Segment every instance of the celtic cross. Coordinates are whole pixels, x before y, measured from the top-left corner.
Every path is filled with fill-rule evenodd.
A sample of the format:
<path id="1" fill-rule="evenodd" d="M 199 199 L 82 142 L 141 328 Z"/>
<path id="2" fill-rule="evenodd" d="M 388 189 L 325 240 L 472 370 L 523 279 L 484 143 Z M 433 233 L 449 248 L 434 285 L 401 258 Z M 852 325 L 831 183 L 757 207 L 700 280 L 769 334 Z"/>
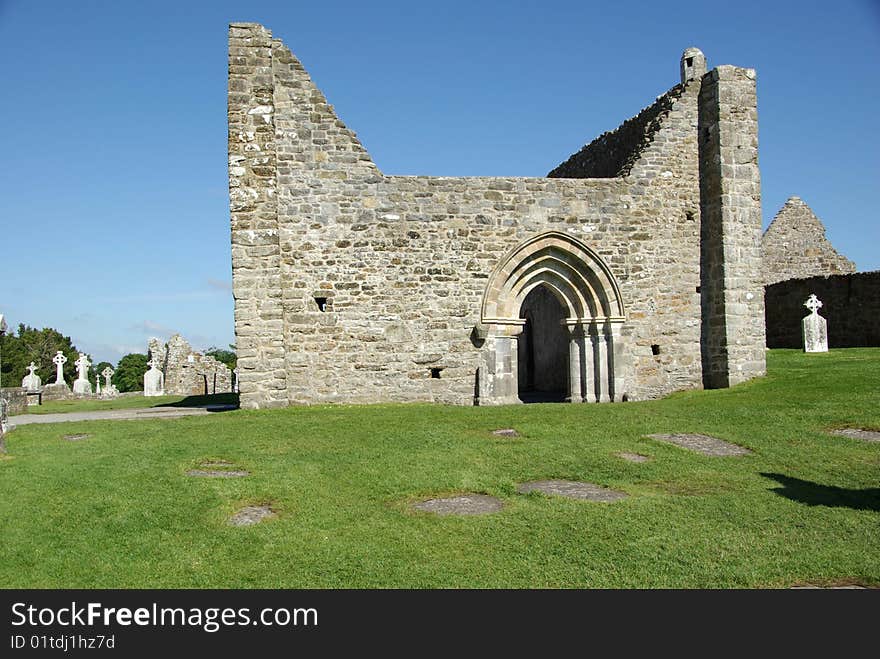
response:
<path id="1" fill-rule="evenodd" d="M 819 300 L 815 294 L 811 294 L 810 296 L 804 304 L 804 306 L 808 308 L 814 315 L 817 314 L 819 308 L 823 307 L 823 303 Z"/>
<path id="2" fill-rule="evenodd" d="M 69 359 L 59 350 L 56 355 L 52 360 L 53 363 L 56 364 L 56 384 L 64 383 L 63 374 L 63 366 Z"/>

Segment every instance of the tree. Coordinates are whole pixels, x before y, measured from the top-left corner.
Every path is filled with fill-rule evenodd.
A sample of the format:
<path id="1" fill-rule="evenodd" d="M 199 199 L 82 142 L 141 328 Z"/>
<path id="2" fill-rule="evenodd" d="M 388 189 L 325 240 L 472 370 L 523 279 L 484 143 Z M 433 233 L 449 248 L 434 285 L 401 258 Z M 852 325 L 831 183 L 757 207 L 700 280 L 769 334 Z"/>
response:
<path id="1" fill-rule="evenodd" d="M 28 372 L 27 368 L 32 360 L 37 367 L 36 373 L 42 380 L 43 384 L 54 383 L 56 368 L 52 360 L 59 349 L 68 359 L 63 368 L 63 374 L 69 385 L 75 380 L 77 371 L 74 362 L 78 359 L 79 351 L 72 343 L 70 337 L 65 336 L 53 328 L 45 328 L 39 330 L 20 323 L 17 336 L 11 332 L 0 337 L 0 352 L 2 352 L 2 372 L 0 378 L 6 386 L 19 386 L 21 381 Z"/>
<path id="2" fill-rule="evenodd" d="M 112 364 L 106 361 L 102 361 L 96 365 L 93 364 L 90 368 L 90 374 L 93 378 L 98 378 L 102 384 L 102 387 L 104 381 L 102 375 L 101 377 L 101 372 L 107 367 L 113 368 Z"/>
<path id="3" fill-rule="evenodd" d="M 232 350 L 226 350 L 213 346 L 204 351 L 204 355 L 213 357 L 228 366 L 232 370 L 236 369 L 237 361 L 237 354 Z M 230 344 L 230 348 L 234 349 L 234 346 Z"/>
<path id="4" fill-rule="evenodd" d="M 143 378 L 148 368 L 147 363 L 148 359 L 146 354 L 130 353 L 121 358 L 112 377 L 111 381 L 117 388 L 119 392 L 143 391 Z"/>

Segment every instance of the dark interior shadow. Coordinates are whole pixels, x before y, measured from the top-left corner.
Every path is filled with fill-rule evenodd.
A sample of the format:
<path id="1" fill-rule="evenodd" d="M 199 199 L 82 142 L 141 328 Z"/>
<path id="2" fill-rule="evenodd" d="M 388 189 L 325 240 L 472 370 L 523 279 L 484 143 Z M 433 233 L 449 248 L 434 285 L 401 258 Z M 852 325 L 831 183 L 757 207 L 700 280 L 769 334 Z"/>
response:
<path id="1" fill-rule="evenodd" d="M 207 409 L 209 411 L 224 411 L 232 409 L 237 409 L 239 406 L 239 394 L 235 393 L 222 393 L 209 395 L 188 396 L 181 400 L 176 402 L 158 404 L 153 407 L 198 407 Z"/>
<path id="2" fill-rule="evenodd" d="M 530 391 L 520 391 L 518 395 L 521 402 L 528 404 L 541 403 L 558 403 L 565 402 L 566 398 L 566 392 Z"/>
<path id="3" fill-rule="evenodd" d="M 850 489 L 829 486 L 774 473 L 760 473 L 765 477 L 774 480 L 782 486 L 772 490 L 776 493 L 791 500 L 813 506 L 820 505 L 832 507 L 845 507 L 858 510 L 880 511 L 880 488 Z"/>

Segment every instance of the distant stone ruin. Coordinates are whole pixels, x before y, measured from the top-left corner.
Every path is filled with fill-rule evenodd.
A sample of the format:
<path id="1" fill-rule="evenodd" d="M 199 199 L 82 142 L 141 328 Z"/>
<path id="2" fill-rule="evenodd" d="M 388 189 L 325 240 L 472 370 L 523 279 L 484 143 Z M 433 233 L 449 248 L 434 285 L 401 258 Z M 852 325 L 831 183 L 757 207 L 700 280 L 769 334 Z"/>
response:
<path id="1" fill-rule="evenodd" d="M 156 363 L 158 370 L 164 375 L 164 395 L 203 395 L 232 392 L 232 372 L 226 365 L 212 357 L 194 351 L 190 344 L 179 334 L 174 334 L 166 345 L 155 338 L 150 338 L 148 351 L 150 360 Z"/>
<path id="2" fill-rule="evenodd" d="M 811 209 L 800 197 L 792 196 L 786 201 L 765 232 L 762 239 L 764 285 L 768 285 L 792 279 L 852 273 L 856 271 L 856 264 L 837 252 L 827 238 L 824 225 Z"/>

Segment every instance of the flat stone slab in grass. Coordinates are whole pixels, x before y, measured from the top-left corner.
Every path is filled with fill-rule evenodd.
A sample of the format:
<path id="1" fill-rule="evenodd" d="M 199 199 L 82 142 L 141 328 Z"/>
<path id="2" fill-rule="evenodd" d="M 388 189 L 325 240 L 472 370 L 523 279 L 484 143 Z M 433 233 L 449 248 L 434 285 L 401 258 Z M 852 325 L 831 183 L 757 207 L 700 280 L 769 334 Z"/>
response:
<path id="1" fill-rule="evenodd" d="M 720 457 L 727 456 L 739 456 L 751 454 L 750 450 L 714 437 L 698 434 L 679 433 L 681 434 L 651 434 L 646 436 L 657 440 L 671 443 L 684 448 L 710 456 Z"/>
<path id="2" fill-rule="evenodd" d="M 862 429 L 848 428 L 844 428 L 831 431 L 831 434 L 841 436 L 857 439 L 870 442 L 880 442 L 880 432 L 876 431 Z"/>
<path id="3" fill-rule="evenodd" d="M 241 509 L 237 512 L 229 519 L 229 523 L 234 526 L 244 526 L 256 524 L 266 519 L 277 517 L 277 513 L 272 510 L 270 505 L 265 504 L 263 505 L 257 505 L 247 506 Z"/>
<path id="4" fill-rule="evenodd" d="M 503 437 L 508 437 L 513 438 L 521 436 L 515 429 L 509 428 L 504 429 L 499 429 L 492 431 L 492 435 Z"/>
<path id="5" fill-rule="evenodd" d="M 227 478 L 238 477 L 245 477 L 249 475 L 249 472 L 242 470 L 223 470 L 201 469 L 191 469 L 186 472 L 187 476 L 204 477 L 223 477 Z"/>
<path id="6" fill-rule="evenodd" d="M 496 512 L 503 508 L 502 501 L 494 497 L 482 494 L 465 494 L 452 497 L 432 499 L 413 504 L 412 508 L 441 515 L 478 515 Z"/>
<path id="7" fill-rule="evenodd" d="M 640 463 L 649 461 L 651 458 L 647 456 L 635 453 L 625 452 L 620 452 L 615 455 L 621 458 L 629 461 L 634 462 Z"/>
<path id="8" fill-rule="evenodd" d="M 602 487 L 591 483 L 559 480 L 547 480 L 520 484 L 517 488 L 518 493 L 528 493 L 534 491 L 539 491 L 551 495 L 555 495 L 574 499 L 604 502 L 616 501 L 628 497 L 625 493 Z"/>
<path id="9" fill-rule="evenodd" d="M 79 434 L 73 434 L 63 435 L 63 439 L 67 441 L 79 441 L 91 437 L 91 435 L 87 433 L 81 433 Z"/>
<path id="10" fill-rule="evenodd" d="M 236 465 L 230 461 L 219 459 L 211 459 L 200 462 L 198 469 L 191 469 L 186 472 L 188 476 L 205 477 L 224 477 L 228 478 L 235 477 L 245 477 L 249 475 L 248 471 L 240 469 L 231 469 Z"/>

